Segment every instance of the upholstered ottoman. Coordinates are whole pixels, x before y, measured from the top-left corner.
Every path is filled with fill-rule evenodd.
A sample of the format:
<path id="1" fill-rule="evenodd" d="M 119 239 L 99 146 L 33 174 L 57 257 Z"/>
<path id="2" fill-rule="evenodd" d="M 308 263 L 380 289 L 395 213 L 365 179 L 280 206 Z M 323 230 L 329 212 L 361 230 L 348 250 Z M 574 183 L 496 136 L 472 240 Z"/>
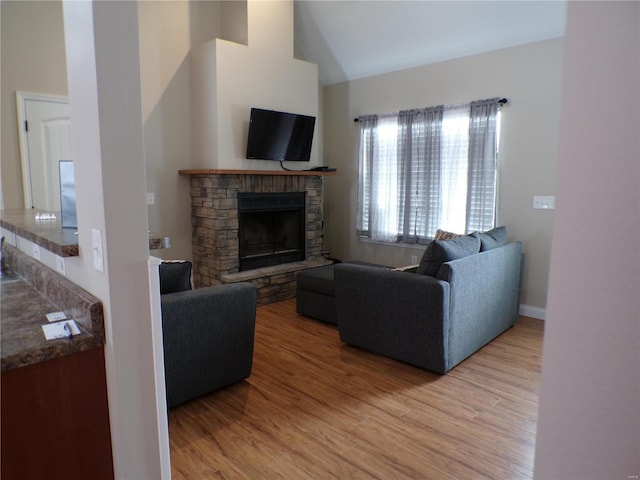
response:
<path id="1" fill-rule="evenodd" d="M 334 264 L 301 271 L 297 273 L 296 303 L 296 312 L 320 320 L 337 325 L 335 304 L 334 285 Z"/>
<path id="2" fill-rule="evenodd" d="M 334 269 L 335 263 L 330 265 L 300 271 L 297 275 L 296 302 L 296 309 L 297 313 L 316 319 L 337 325 L 334 286 Z M 374 266 L 382 268 L 387 268 L 382 265 L 354 261 L 349 263 Z"/>

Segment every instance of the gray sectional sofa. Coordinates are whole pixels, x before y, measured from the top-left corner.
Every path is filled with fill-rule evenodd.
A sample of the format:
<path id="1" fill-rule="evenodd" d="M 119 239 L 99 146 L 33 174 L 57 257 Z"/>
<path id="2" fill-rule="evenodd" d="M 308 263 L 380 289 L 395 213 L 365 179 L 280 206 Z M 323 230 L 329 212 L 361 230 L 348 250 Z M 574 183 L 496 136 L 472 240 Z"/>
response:
<path id="1" fill-rule="evenodd" d="M 490 234 L 474 234 L 456 239 L 432 242 L 425 252 L 417 272 L 399 271 L 344 263 L 335 265 L 334 275 L 337 322 L 341 340 L 346 343 L 442 374 L 447 372 L 514 324 L 518 314 L 520 281 L 523 258 L 520 242 L 506 243 L 506 230 L 496 237 Z"/>

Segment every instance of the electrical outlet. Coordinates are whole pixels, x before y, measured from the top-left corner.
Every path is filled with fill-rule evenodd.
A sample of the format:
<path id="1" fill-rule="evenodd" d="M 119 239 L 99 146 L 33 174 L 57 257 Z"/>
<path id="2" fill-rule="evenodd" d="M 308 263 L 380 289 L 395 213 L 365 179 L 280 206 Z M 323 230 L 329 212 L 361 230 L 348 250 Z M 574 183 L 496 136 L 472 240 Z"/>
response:
<path id="1" fill-rule="evenodd" d="M 155 194 L 153 193 L 147 193 L 147 205 L 155 205 Z"/>
<path id="2" fill-rule="evenodd" d="M 32 247 L 32 255 L 35 259 L 40 260 L 41 260 L 41 254 L 39 245 L 35 244 L 33 244 Z"/>
<path id="3" fill-rule="evenodd" d="M 65 275 L 66 275 L 66 267 L 64 258 L 56 255 L 55 260 L 56 265 L 56 269 L 60 274 Z"/>
<path id="4" fill-rule="evenodd" d="M 413 265 L 417 264 L 417 256 L 413 255 L 412 257 L 411 255 L 411 265 Z"/>

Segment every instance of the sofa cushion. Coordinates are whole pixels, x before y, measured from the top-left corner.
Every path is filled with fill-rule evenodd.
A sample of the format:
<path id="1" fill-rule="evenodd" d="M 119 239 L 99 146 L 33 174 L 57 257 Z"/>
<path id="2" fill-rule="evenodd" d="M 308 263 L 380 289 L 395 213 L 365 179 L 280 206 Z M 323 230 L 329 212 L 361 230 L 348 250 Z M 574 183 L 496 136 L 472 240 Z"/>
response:
<path id="1" fill-rule="evenodd" d="M 191 279 L 192 263 L 188 261 L 167 261 L 161 263 L 159 267 L 160 287 L 160 293 L 165 294 L 188 290 L 191 290 Z"/>
<path id="2" fill-rule="evenodd" d="M 472 233 L 473 236 L 477 236 L 480 240 L 481 244 L 480 251 L 487 251 L 496 248 L 501 247 L 507 244 L 507 232 L 505 226 L 501 226 L 485 232 L 476 232 Z"/>
<path id="3" fill-rule="evenodd" d="M 427 247 L 422 257 L 416 273 L 432 276 L 436 276 L 442 264 L 446 262 L 478 253 L 480 249 L 480 238 L 471 234 L 446 240 L 433 240 Z"/>

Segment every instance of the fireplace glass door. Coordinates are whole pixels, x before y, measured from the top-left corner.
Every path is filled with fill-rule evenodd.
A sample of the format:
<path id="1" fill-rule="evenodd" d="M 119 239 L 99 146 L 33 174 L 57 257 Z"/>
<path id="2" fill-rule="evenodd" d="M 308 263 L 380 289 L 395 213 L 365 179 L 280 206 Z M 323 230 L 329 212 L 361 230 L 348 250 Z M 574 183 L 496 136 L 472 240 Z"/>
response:
<path id="1" fill-rule="evenodd" d="M 239 255 L 240 271 L 248 270 L 298 261 L 305 259 L 304 206 L 305 202 L 304 193 L 300 192 L 293 193 L 238 194 L 239 222 Z"/>

